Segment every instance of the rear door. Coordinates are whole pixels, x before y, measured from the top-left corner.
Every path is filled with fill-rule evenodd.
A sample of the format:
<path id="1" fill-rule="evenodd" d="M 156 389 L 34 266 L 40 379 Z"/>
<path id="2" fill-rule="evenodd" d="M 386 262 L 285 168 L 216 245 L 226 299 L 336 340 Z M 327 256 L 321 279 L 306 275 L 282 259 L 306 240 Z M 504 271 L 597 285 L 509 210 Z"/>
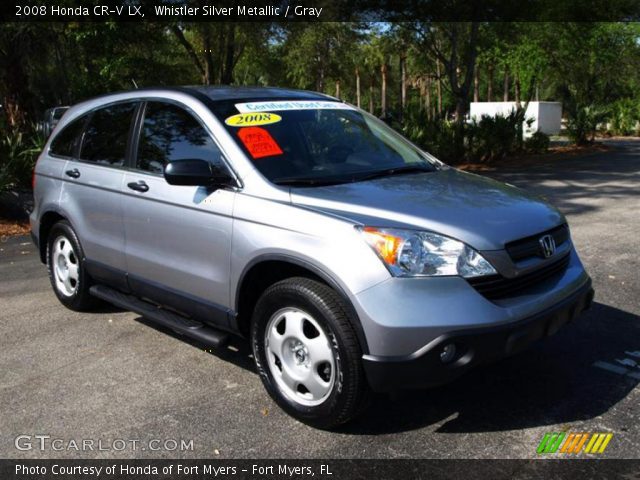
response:
<path id="1" fill-rule="evenodd" d="M 139 135 L 131 168 L 125 175 L 123 186 L 124 208 L 125 246 L 129 284 L 137 295 L 171 307 L 208 323 L 226 326 L 228 319 L 230 255 L 232 227 L 232 211 L 235 193 L 232 189 L 210 189 L 203 187 L 169 185 L 164 178 L 163 169 L 168 162 L 189 159 L 201 159 L 209 161 L 218 169 L 227 169 L 222 153 L 212 135 L 197 116 L 182 104 L 158 101 L 148 101 L 139 121 Z"/>
<path id="2" fill-rule="evenodd" d="M 122 217 L 122 197 L 121 192 L 124 175 L 124 167 L 129 145 L 129 138 L 134 118 L 139 102 L 126 101 L 99 108 L 89 114 L 79 144 L 77 158 L 67 161 L 63 171 L 64 184 L 60 200 L 60 205 L 68 216 L 81 241 L 86 256 L 89 273 L 96 279 L 126 289 L 124 242 L 124 229 Z"/>

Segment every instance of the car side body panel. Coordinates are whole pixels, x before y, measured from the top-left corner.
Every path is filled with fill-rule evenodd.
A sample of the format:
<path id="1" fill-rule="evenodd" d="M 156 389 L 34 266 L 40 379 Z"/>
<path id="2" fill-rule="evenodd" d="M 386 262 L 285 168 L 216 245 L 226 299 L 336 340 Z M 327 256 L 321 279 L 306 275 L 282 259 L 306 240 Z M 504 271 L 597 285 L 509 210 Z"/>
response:
<path id="1" fill-rule="evenodd" d="M 178 290 L 190 296 L 228 307 L 230 291 L 229 277 L 231 246 L 233 204 L 236 192 L 220 189 L 210 192 L 204 187 L 181 187 L 168 185 L 162 176 L 131 171 L 126 173 L 121 196 L 126 206 L 124 216 L 126 243 L 126 269 L 130 277 L 136 277 Z M 142 180 L 149 186 L 149 191 L 142 193 L 131 190 L 125 184 Z"/>
<path id="2" fill-rule="evenodd" d="M 52 212 L 59 212 L 60 208 L 59 204 L 62 187 L 62 173 L 68 160 L 49 157 L 45 151 L 40 156 L 38 161 L 34 170 L 35 184 L 34 193 L 34 208 L 30 215 L 30 223 L 32 236 L 37 245 L 39 244 L 40 228 L 41 220 L 45 214 Z"/>
<path id="3" fill-rule="evenodd" d="M 296 258 L 322 271 L 339 285 L 349 297 L 389 278 L 390 274 L 370 248 L 362 248 L 364 242 L 352 223 L 340 218 L 320 213 L 282 201 L 264 199 L 238 193 L 234 210 L 234 231 L 231 262 L 231 299 L 235 302 L 240 279 L 246 265 L 261 256 L 275 255 Z"/>
<path id="4" fill-rule="evenodd" d="M 124 174 L 123 170 L 71 160 L 64 166 L 65 170 L 77 170 L 80 174 L 79 178 L 63 177 L 60 200 L 60 213 L 70 220 L 80 239 L 87 258 L 93 261 L 108 265 L 113 269 L 125 271 L 125 240 L 122 213 L 122 200 L 121 191 Z"/>

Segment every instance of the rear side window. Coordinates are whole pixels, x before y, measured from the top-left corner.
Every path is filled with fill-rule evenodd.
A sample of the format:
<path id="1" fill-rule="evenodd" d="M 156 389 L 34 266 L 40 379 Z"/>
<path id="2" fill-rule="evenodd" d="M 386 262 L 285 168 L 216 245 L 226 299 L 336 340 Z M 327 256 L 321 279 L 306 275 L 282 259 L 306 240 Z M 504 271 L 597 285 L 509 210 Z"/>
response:
<path id="1" fill-rule="evenodd" d="M 170 162 L 187 159 L 200 159 L 209 161 L 213 166 L 222 172 L 227 171 L 221 153 L 211 136 L 195 117 L 184 109 L 174 104 L 158 102 L 148 102 L 146 109 L 138 149 L 136 168 L 150 173 L 162 173 L 165 165 Z"/>
<path id="2" fill-rule="evenodd" d="M 74 157 L 78 143 L 86 120 L 86 116 L 82 116 L 63 128 L 63 129 L 52 141 L 49 152 L 54 155 L 65 157 Z"/>
<path id="3" fill-rule="evenodd" d="M 90 117 L 82 142 L 80 158 L 85 161 L 114 166 L 122 166 L 125 160 L 128 136 L 133 116 L 137 103 L 131 103 L 118 104 L 97 110 Z"/>

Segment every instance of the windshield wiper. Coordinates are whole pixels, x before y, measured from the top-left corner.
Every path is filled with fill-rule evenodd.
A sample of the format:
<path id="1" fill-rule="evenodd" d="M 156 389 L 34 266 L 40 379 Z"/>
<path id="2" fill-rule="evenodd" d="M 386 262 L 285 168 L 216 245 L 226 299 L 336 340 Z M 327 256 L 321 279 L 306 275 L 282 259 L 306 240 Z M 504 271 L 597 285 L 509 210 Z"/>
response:
<path id="1" fill-rule="evenodd" d="M 349 179 L 329 179 L 306 177 L 285 177 L 273 180 L 273 183 L 283 186 L 323 186 L 340 184 L 349 182 Z"/>
<path id="2" fill-rule="evenodd" d="M 420 172 L 434 172 L 435 168 L 425 165 L 405 165 L 401 166 L 393 167 L 373 172 L 368 173 L 353 179 L 353 181 L 363 181 L 378 178 L 396 175 Z"/>
<path id="3" fill-rule="evenodd" d="M 377 171 L 365 173 L 357 176 L 353 175 L 338 177 L 331 177 L 327 178 L 317 177 L 288 177 L 278 178 L 272 181 L 277 185 L 296 186 L 324 186 L 358 182 L 382 177 L 419 172 L 434 172 L 435 168 L 425 165 L 405 165 L 401 166 L 393 167 Z"/>

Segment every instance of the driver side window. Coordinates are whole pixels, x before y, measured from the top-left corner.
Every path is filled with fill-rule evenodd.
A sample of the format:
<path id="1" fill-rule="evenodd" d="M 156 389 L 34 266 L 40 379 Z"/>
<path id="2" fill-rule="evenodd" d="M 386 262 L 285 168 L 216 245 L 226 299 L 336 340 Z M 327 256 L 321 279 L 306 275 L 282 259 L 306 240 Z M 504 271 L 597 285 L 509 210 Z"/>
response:
<path id="1" fill-rule="evenodd" d="M 210 135 L 197 119 L 185 109 L 170 103 L 150 101 L 146 105 L 136 159 L 136 168 L 149 173 L 162 174 L 164 168 L 169 162 L 190 159 L 200 159 L 209 161 L 212 165 L 214 172 L 218 170 L 222 173 L 228 173 L 222 158 L 222 154 Z"/>

